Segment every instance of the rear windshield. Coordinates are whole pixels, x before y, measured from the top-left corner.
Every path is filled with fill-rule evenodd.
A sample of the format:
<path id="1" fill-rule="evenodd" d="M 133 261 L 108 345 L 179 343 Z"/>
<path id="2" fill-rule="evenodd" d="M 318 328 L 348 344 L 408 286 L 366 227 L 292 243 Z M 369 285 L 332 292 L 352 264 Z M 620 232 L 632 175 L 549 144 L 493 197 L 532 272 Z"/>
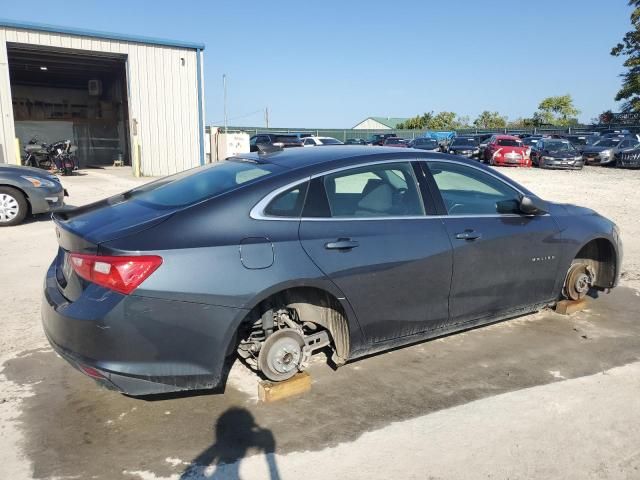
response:
<path id="1" fill-rule="evenodd" d="M 274 138 L 273 143 L 299 143 L 300 139 L 296 136 L 290 135 L 292 136 L 284 135 L 275 135 Z"/>
<path id="2" fill-rule="evenodd" d="M 458 137 L 453 139 L 452 146 L 475 146 L 477 141 L 473 138 L 468 138 Z"/>
<path id="3" fill-rule="evenodd" d="M 332 145 L 341 144 L 343 143 L 338 140 L 333 138 L 319 138 L 320 142 L 325 145 Z"/>
<path id="4" fill-rule="evenodd" d="M 241 185 L 251 183 L 276 171 L 279 167 L 272 164 L 258 164 L 240 161 L 225 161 L 202 167 L 192 169 L 156 181 L 132 190 L 123 194 L 125 199 L 133 199 L 155 208 L 163 209 L 182 208 L 235 189 Z"/>
<path id="5" fill-rule="evenodd" d="M 500 146 L 523 147 L 523 143 L 519 140 L 511 139 L 498 139 L 496 143 Z"/>

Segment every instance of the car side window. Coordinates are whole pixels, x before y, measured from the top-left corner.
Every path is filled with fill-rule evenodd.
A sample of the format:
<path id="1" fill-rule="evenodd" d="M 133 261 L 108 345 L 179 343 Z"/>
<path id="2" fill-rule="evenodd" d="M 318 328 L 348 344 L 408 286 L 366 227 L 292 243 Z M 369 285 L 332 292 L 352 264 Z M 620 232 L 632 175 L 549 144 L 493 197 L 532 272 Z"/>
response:
<path id="1" fill-rule="evenodd" d="M 267 216 L 278 217 L 287 217 L 296 218 L 300 217 L 304 203 L 308 184 L 306 181 L 305 183 L 295 186 L 277 195 L 268 205 L 264 210 L 264 214 Z"/>
<path id="2" fill-rule="evenodd" d="M 322 182 L 328 203 L 330 217 L 337 218 L 386 217 L 419 216 L 426 214 L 411 162 L 406 162 L 378 164 L 355 168 L 324 176 Z"/>
<path id="3" fill-rule="evenodd" d="M 480 215 L 503 214 L 519 214 L 519 192 L 504 182 L 493 176 L 478 169 L 459 164 L 444 162 L 427 162 L 441 195 L 449 215 Z"/>
<path id="4" fill-rule="evenodd" d="M 254 136 L 250 138 L 250 146 L 255 146 L 257 142 L 257 138 L 259 138 L 256 136 Z"/>
<path id="5" fill-rule="evenodd" d="M 305 138 L 304 144 L 307 145 L 314 145 L 315 143 L 312 139 L 308 138 L 306 140 Z"/>

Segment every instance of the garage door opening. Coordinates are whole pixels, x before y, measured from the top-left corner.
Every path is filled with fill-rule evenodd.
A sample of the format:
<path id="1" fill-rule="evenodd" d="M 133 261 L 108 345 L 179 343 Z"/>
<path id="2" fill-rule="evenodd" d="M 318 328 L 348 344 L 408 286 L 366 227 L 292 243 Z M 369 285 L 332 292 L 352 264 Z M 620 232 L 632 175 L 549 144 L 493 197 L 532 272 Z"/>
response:
<path id="1" fill-rule="evenodd" d="M 61 140 L 70 140 L 77 148 L 76 155 L 80 168 L 110 165 L 117 159 L 122 159 L 125 165 L 130 165 L 126 78 L 126 55 L 103 54 L 69 49 L 57 49 L 23 44 L 7 43 L 7 50 L 16 136 L 20 142 L 21 149 L 36 137 L 38 143 L 51 143 Z"/>

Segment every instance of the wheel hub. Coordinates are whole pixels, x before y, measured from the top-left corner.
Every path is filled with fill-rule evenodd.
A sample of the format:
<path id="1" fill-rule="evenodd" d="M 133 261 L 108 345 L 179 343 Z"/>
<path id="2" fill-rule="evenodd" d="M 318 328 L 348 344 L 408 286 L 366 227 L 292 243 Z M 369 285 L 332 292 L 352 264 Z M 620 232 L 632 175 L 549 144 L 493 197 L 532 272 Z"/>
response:
<path id="1" fill-rule="evenodd" d="M 18 215 L 19 207 L 17 200 L 13 197 L 9 195 L 5 194 L 0 194 L 0 222 L 8 222 L 14 219 Z"/>
<path id="2" fill-rule="evenodd" d="M 267 338 L 259 353 L 259 361 L 260 369 L 269 380 L 279 381 L 287 379 L 294 375 L 299 368 L 302 362 L 304 339 L 300 333 L 293 329 L 287 328 L 275 332 Z"/>

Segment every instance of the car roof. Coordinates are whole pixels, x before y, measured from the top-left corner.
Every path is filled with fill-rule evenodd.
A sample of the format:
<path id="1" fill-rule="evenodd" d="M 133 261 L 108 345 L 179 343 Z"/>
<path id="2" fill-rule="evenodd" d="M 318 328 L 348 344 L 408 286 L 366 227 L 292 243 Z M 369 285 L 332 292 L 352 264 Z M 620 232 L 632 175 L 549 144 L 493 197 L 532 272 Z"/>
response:
<path id="1" fill-rule="evenodd" d="M 296 169 L 324 165 L 361 157 L 369 157 L 368 161 L 391 159 L 407 159 L 409 156 L 413 158 L 421 157 L 432 158 L 433 154 L 416 150 L 399 149 L 395 147 L 371 146 L 346 146 L 336 145 L 329 148 L 287 148 L 264 154 L 255 152 L 239 154 L 228 159 L 261 163 L 271 163 L 289 169 Z M 478 163 L 454 156 L 443 154 L 438 154 L 447 159 L 453 159 L 462 163 L 477 165 Z"/>

